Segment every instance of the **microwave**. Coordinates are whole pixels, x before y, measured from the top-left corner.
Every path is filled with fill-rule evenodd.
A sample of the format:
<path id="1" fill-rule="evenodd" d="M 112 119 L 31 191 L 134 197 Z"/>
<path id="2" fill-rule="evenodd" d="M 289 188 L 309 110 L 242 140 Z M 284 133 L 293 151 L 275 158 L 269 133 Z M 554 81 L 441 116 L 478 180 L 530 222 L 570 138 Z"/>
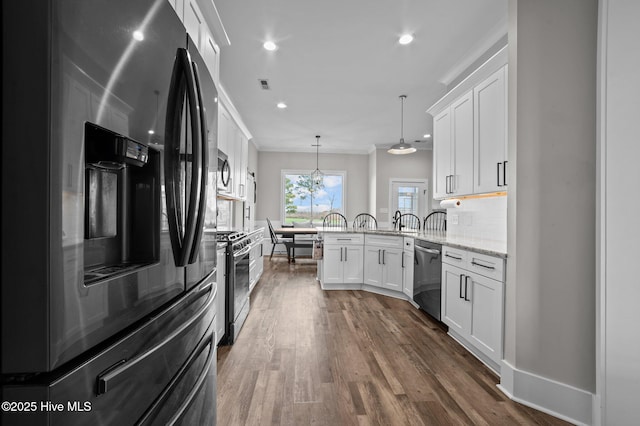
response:
<path id="1" fill-rule="evenodd" d="M 218 150 L 217 185 L 217 189 L 218 193 L 231 193 L 232 184 L 231 169 L 230 164 L 228 160 L 228 156 L 222 151 Z"/>

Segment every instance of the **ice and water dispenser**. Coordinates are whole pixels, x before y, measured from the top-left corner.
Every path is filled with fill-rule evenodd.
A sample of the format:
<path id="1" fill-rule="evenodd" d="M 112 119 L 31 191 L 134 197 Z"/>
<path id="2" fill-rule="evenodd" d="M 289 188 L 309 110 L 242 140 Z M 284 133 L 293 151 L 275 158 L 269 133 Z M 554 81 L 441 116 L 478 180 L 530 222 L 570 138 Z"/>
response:
<path id="1" fill-rule="evenodd" d="M 160 204 L 161 200 L 160 188 L 161 164 L 159 152 L 143 144 L 92 123 L 85 123 L 85 235 L 84 244 L 85 284 L 89 285 L 115 276 L 127 273 L 144 266 L 158 261 L 159 255 Z"/>

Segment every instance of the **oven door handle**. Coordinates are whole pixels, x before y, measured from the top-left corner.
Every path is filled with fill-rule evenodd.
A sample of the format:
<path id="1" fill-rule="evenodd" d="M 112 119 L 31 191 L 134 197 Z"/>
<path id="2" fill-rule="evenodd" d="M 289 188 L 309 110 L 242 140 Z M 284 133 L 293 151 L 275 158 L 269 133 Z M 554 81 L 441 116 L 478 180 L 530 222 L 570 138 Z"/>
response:
<path id="1" fill-rule="evenodd" d="M 247 246 L 247 247 L 238 252 L 233 254 L 234 258 L 235 259 L 241 257 L 250 252 L 253 247 L 250 245 Z"/>

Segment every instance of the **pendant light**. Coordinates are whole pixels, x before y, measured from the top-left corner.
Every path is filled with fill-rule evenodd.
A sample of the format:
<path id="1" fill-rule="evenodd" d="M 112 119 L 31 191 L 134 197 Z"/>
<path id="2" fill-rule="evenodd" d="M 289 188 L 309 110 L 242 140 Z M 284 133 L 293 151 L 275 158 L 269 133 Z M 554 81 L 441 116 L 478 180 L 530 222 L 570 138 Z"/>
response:
<path id="1" fill-rule="evenodd" d="M 318 155 L 318 151 L 320 144 L 319 145 L 319 140 L 320 136 L 318 134 L 316 137 L 316 144 L 311 146 L 316 146 L 316 169 L 311 173 L 311 177 L 312 183 L 315 188 L 319 187 L 323 184 L 323 180 L 324 174 L 319 170 Z"/>
<path id="2" fill-rule="evenodd" d="M 399 143 L 394 144 L 387 152 L 391 154 L 408 154 L 416 152 L 416 148 L 409 143 L 405 143 L 403 136 L 403 110 L 404 100 L 406 99 L 407 95 L 400 95 L 401 103 L 401 135 Z"/>

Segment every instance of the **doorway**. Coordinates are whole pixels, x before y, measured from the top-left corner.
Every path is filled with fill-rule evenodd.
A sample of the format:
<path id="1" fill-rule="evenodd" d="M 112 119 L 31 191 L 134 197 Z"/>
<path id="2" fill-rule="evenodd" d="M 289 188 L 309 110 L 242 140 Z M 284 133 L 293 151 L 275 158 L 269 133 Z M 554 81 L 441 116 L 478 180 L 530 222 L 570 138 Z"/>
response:
<path id="1" fill-rule="evenodd" d="M 428 214 L 428 206 L 426 202 L 428 198 L 428 180 L 424 179 L 398 179 L 392 178 L 390 181 L 389 195 L 390 193 L 390 217 L 394 212 L 399 210 L 402 214 L 411 213 L 422 219 Z"/>

